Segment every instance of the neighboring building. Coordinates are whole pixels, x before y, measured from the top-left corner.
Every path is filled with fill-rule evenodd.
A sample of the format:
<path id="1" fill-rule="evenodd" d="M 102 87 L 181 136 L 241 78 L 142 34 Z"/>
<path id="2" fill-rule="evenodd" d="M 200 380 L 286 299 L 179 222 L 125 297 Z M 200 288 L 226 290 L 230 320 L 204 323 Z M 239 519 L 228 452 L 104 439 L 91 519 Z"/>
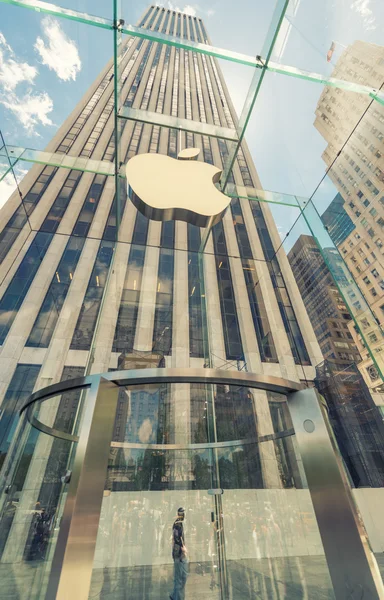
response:
<path id="1" fill-rule="evenodd" d="M 344 208 L 356 227 L 343 242 L 334 240 L 339 246 L 340 251 L 359 287 L 380 324 L 384 324 L 384 139 L 384 107 L 367 96 L 327 86 L 322 93 L 316 109 L 315 126 L 328 143 L 323 155 L 330 177 L 344 200 Z M 344 51 L 331 76 L 379 89 L 384 81 L 384 47 L 357 41 Z M 363 359 L 360 365 L 362 374 L 368 386 L 377 390 L 382 389 L 382 382 L 358 334 L 350 328 Z M 373 323 L 366 319 L 365 336 L 376 351 L 384 351 L 384 340 L 371 330 Z M 354 307 L 359 311 L 359 304 L 357 300 Z M 366 108 L 366 113 L 360 123 L 361 116 Z M 339 154 L 342 145 L 344 150 Z"/>
<path id="2" fill-rule="evenodd" d="M 316 368 L 317 374 L 315 382 L 317 388 L 324 397 L 327 403 L 329 418 L 342 456 L 349 475 L 352 487 L 384 487 L 384 456 L 383 452 L 384 428 L 382 415 L 379 411 L 375 410 L 370 392 L 356 365 L 351 364 L 341 369 L 332 361 L 326 360 Z"/>
<path id="3" fill-rule="evenodd" d="M 344 208 L 344 199 L 339 192 L 322 215 L 321 218 L 329 233 L 335 245 L 341 244 L 355 228 L 355 226 L 352 220 Z"/>
<path id="4" fill-rule="evenodd" d="M 288 254 L 288 258 L 310 319 L 325 359 L 342 368 L 354 362 L 360 362 L 361 358 L 348 327 L 351 318 L 339 291 L 336 286 L 330 271 L 312 236 L 301 234 Z M 332 248 L 325 249 L 328 262 L 332 260 L 333 267 L 338 269 L 339 274 L 343 277 L 343 271 L 338 265 L 341 261 L 338 251 Z"/>

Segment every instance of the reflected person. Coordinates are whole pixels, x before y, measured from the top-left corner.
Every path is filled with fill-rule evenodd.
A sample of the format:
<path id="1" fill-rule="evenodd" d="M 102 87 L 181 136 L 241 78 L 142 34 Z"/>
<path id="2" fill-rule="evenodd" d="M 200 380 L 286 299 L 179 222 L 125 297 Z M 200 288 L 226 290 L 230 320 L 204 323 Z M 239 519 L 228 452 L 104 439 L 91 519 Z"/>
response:
<path id="1" fill-rule="evenodd" d="M 187 550 L 185 546 L 184 528 L 185 508 L 180 507 L 177 512 L 177 517 L 173 525 L 172 532 L 172 556 L 174 563 L 174 586 L 172 594 L 170 596 L 170 600 L 184 600 L 185 596 L 185 589 L 188 573 L 188 569 Z"/>

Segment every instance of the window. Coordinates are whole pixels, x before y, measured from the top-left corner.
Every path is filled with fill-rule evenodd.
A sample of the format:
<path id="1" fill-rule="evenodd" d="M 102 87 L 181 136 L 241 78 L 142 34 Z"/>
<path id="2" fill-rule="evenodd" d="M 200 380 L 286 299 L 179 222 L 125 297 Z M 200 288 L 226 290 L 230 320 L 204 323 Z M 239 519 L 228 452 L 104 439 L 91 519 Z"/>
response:
<path id="1" fill-rule="evenodd" d="M 383 243 L 381 239 L 379 237 L 375 242 L 376 245 L 381 249 L 383 247 Z"/>
<path id="2" fill-rule="evenodd" d="M 19 417 L 19 411 L 33 390 L 40 369 L 40 365 L 18 364 L 12 378 L 4 397 L 2 405 L 2 411 L 0 423 L 0 468 L 1 468 L 9 448 Z"/>
<path id="3" fill-rule="evenodd" d="M 371 228 L 369 228 L 368 230 L 368 234 L 372 239 L 375 235 L 375 231 Z"/>
<path id="4" fill-rule="evenodd" d="M 371 282 L 370 281 L 368 277 L 366 275 L 363 279 L 363 280 L 366 285 L 370 285 Z"/>
<path id="5" fill-rule="evenodd" d="M 370 214 L 374 217 L 376 217 L 378 213 L 376 209 L 373 207 L 372 207 L 369 212 L 369 214 Z"/>
<path id="6" fill-rule="evenodd" d="M 63 305 L 70 287 L 76 267 L 84 245 L 85 238 L 72 237 L 68 242 L 53 278 L 25 346 L 40 347 L 48 348 Z"/>
<path id="7" fill-rule="evenodd" d="M 375 268 L 371 270 L 372 275 L 376 278 L 380 277 L 379 276 L 379 273 L 376 268 Z"/>
<path id="8" fill-rule="evenodd" d="M 110 264 L 112 259 L 114 244 L 108 241 L 102 241 L 95 262 L 81 309 L 72 340 L 70 349 L 89 350 L 91 343 L 104 289 Z"/>
<path id="9" fill-rule="evenodd" d="M 369 290 L 372 296 L 375 297 L 377 296 L 377 293 L 374 287 L 373 287 Z"/>

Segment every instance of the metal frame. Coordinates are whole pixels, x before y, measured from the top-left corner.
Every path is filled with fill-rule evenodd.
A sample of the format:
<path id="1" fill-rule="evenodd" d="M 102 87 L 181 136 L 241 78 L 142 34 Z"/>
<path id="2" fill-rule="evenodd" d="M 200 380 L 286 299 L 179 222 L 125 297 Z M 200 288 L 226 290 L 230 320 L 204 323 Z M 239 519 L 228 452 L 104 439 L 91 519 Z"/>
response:
<path id="1" fill-rule="evenodd" d="M 73 596 L 78 600 L 88 600 L 106 473 L 116 410 L 119 386 L 161 383 L 198 383 L 231 385 L 265 390 L 286 396 L 294 428 L 278 434 L 247 440 L 236 440 L 217 443 L 181 445 L 112 443 L 113 447 L 136 447 L 171 450 L 201 448 L 216 448 L 247 443 L 256 443 L 295 434 L 310 492 L 336 599 L 343 600 L 352 596 L 372 600 L 384 599 L 384 588 L 377 565 L 364 534 L 321 398 L 314 388 L 305 388 L 303 384 L 279 378 L 235 371 L 223 371 L 212 369 L 169 369 L 165 368 L 121 371 L 89 376 L 55 384 L 34 393 L 22 408 L 32 425 L 47 434 L 79 442 L 75 453 L 73 474 L 70 483 L 50 574 L 46 600 L 63 600 Z M 79 438 L 49 428 L 32 416 L 36 404 L 67 391 L 88 387 Z"/>

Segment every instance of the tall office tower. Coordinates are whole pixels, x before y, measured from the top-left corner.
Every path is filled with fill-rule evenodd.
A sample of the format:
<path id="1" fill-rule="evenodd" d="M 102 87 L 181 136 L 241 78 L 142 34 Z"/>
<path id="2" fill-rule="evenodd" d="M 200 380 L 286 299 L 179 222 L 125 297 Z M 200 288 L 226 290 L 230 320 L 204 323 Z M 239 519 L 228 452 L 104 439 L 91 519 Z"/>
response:
<path id="1" fill-rule="evenodd" d="M 370 99 L 344 90 L 329 87 L 323 90 L 316 109 L 315 126 L 328 143 L 322 157 L 329 169 L 329 176 L 345 201 L 344 208 L 356 227 L 339 246 L 342 255 L 378 321 L 384 323 L 384 145 L 384 106 L 370 104 Z M 343 52 L 331 76 L 380 89 L 384 78 L 384 48 L 358 40 Z M 362 357 L 360 369 L 368 387 L 382 390 L 381 379 L 360 337 L 352 327 L 351 332 Z M 384 350 L 384 340 L 371 330 L 373 323 L 365 319 L 365 334 L 373 348 Z M 359 122 L 360 116 L 367 107 L 365 117 Z M 355 309 L 359 310 L 359 302 L 355 301 Z M 336 156 L 344 143 L 343 152 Z"/>
<path id="2" fill-rule="evenodd" d="M 337 246 L 342 243 L 355 228 L 355 226 L 352 220 L 344 208 L 344 199 L 339 192 L 321 216 L 321 218 L 329 233 L 335 245 Z"/>
<path id="3" fill-rule="evenodd" d="M 201 273 L 198 252 L 203 232 L 198 227 L 179 221 L 156 222 L 147 219 L 124 197 L 118 243 L 116 237 L 116 213 L 113 177 L 48 166 L 34 166 L 19 185 L 23 201 L 16 192 L 1 210 L 0 261 L 0 393 L 3 415 L 0 425 L 2 462 L 8 451 L 20 407 L 32 390 L 85 373 L 102 373 L 124 365 L 183 367 L 210 366 L 284 377 L 294 381 L 314 379 L 316 366 L 323 358 L 268 206 L 234 197 L 222 221 L 214 227 L 206 247 Z M 216 59 L 189 51 L 129 36 L 124 43 L 121 67 L 122 103 L 127 109 L 136 108 L 225 127 L 234 127 L 236 115 Z M 206 442 L 206 395 L 198 383 L 173 392 L 170 386 L 135 397 L 128 390 L 120 395 L 114 439 L 154 443 Z M 114 160 L 113 67 L 111 60 L 47 146 L 48 151 L 106 161 Z M 139 451 L 132 451 L 129 458 L 116 449 L 112 461 L 118 475 L 110 479 L 132 491 L 145 483 L 145 489 L 208 489 L 209 468 L 202 460 L 192 465 L 184 457 L 172 459 L 152 452 L 138 457 Z M 300 487 L 300 469 L 283 455 L 287 445 L 266 440 L 261 444 L 249 444 L 240 451 L 231 448 L 224 457 L 231 488 Z M 222 139 L 126 120 L 121 137 L 121 160 L 125 163 L 137 153 L 163 153 L 175 158 L 184 147 L 200 147 L 199 160 L 221 167 L 228 156 L 228 144 Z M 251 429 L 257 427 L 258 435 L 266 436 L 280 430 L 285 405 L 270 399 L 265 391 L 236 391 L 236 403 L 226 386 L 217 386 L 216 409 L 225 428 L 216 432 L 218 439 L 226 439 L 225 427 L 236 427 L 236 439 L 251 437 Z M 198 42 L 210 42 L 201 19 L 156 6 L 149 7 L 138 26 Z M 49 462 L 47 448 L 32 450 L 35 471 L 26 475 L 29 493 L 40 485 L 39 502 L 54 506 L 60 481 L 53 483 L 44 476 Z M 262 187 L 246 144 L 242 143 L 230 179 L 246 197 L 246 187 Z M 13 536 L 17 522 L 3 536 L 0 544 L 5 556 L 33 555 L 33 547 L 27 549 L 28 530 Z M 50 422 L 64 422 L 68 428 L 75 418 L 77 395 L 72 392 L 49 416 Z M 232 469 L 241 463 L 241 482 Z M 61 450 L 61 469 L 65 467 L 65 452 Z M 136 419 L 136 426 L 126 422 Z"/>
<path id="4" fill-rule="evenodd" d="M 360 362 L 360 356 L 348 327 L 351 318 L 338 289 L 335 284 L 329 269 L 312 236 L 301 234 L 288 254 L 288 258 L 310 319 L 325 359 L 333 363 L 341 369 L 353 362 Z M 333 248 L 325 249 L 327 260 L 332 262 L 332 266 L 339 272 L 339 277 L 344 274 L 338 263 L 342 262 L 337 250 Z"/>

